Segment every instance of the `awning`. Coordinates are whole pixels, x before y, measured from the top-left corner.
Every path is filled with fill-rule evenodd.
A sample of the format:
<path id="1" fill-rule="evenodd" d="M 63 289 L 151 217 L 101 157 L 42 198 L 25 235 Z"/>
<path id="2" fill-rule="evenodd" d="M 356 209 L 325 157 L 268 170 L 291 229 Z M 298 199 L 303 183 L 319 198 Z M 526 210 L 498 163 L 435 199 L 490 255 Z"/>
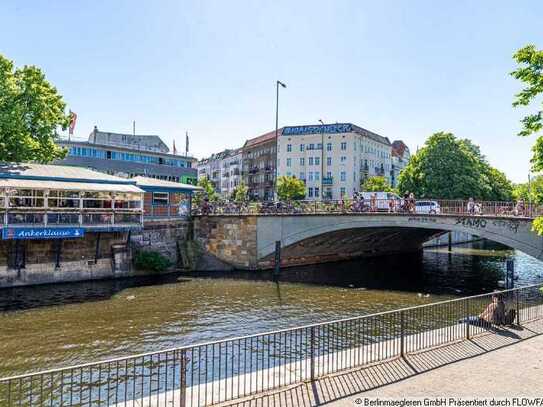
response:
<path id="1" fill-rule="evenodd" d="M 53 181 L 49 180 L 8 179 L 0 179 L 0 189 L 5 188 L 33 189 L 36 190 L 61 190 L 76 191 L 99 192 L 116 192 L 139 193 L 144 193 L 144 191 L 136 186 L 131 184 L 116 184 L 98 183 L 76 182 Z"/>

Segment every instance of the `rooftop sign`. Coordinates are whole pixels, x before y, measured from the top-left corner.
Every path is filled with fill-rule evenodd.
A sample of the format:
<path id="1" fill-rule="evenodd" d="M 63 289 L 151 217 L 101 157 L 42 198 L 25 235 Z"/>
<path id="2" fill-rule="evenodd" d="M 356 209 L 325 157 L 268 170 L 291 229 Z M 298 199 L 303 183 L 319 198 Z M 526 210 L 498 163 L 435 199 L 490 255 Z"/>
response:
<path id="1" fill-rule="evenodd" d="M 38 239 L 53 239 L 76 238 L 82 238 L 84 235 L 84 228 L 4 228 L 2 231 L 2 239 L 6 240 L 11 239 L 17 240 Z"/>
<path id="2" fill-rule="evenodd" d="M 304 126 L 300 126 L 284 127 L 282 134 L 283 136 L 294 135 L 319 134 L 323 133 L 327 134 L 340 133 L 347 133 L 352 131 L 352 125 L 343 123 L 344 124 L 330 124 L 324 125 Z"/>

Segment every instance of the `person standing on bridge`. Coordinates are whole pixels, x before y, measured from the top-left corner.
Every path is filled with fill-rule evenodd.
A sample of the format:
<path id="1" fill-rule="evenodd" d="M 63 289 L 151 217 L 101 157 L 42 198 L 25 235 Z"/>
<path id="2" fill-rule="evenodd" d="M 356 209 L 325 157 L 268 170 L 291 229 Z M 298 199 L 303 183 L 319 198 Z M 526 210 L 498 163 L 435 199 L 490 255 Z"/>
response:
<path id="1" fill-rule="evenodd" d="M 467 204 L 467 210 L 468 214 L 473 215 L 474 215 L 475 211 L 475 203 L 473 198 L 471 197 L 470 197 Z"/>

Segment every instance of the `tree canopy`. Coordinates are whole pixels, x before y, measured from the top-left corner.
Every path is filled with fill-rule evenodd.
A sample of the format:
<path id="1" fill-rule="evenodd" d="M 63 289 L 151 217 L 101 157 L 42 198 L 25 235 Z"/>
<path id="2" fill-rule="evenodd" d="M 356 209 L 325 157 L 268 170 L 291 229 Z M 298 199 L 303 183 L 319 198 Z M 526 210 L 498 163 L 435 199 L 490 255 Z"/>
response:
<path id="1" fill-rule="evenodd" d="M 194 196 L 194 200 L 195 204 L 200 205 L 203 199 L 207 197 L 210 202 L 215 202 L 219 199 L 219 195 L 215 190 L 215 188 L 213 184 L 207 177 L 203 177 L 198 180 L 198 186 L 202 187 L 203 191 L 197 192 Z"/>
<path id="2" fill-rule="evenodd" d="M 529 202 L 540 205 L 543 204 L 543 176 L 537 176 L 532 179 L 530 183 L 525 183 L 515 184 L 513 188 L 513 198 L 516 200 L 523 200 L 527 203 Z"/>
<path id="3" fill-rule="evenodd" d="M 375 177 L 370 177 L 365 180 L 362 186 L 362 190 L 368 192 L 390 192 L 394 190 L 386 178 L 382 176 L 373 176 Z"/>
<path id="4" fill-rule="evenodd" d="M 527 115 L 521 120 L 522 128 L 518 134 L 520 136 L 528 136 L 534 134 L 538 135 L 536 141 L 532 149 L 533 155 L 531 160 L 532 170 L 538 172 L 543 171 L 543 135 L 540 134 L 543 129 L 543 102 L 536 103 L 536 99 L 543 94 L 543 50 L 539 50 L 533 45 L 527 45 L 516 52 L 513 56 L 519 67 L 511 73 L 512 76 L 522 82 L 525 87 L 520 92 L 516 94 L 513 103 L 513 107 L 526 107 L 533 103 L 537 104 L 535 112 Z M 515 194 L 519 196 L 526 194 L 526 196 L 535 198 L 534 202 L 540 203 L 541 194 L 539 189 L 541 181 L 538 176 L 534 181 L 532 188 L 533 197 L 528 193 L 526 188 L 518 185 L 515 189 Z M 533 227 L 540 235 L 543 234 L 543 217 L 539 217 L 533 221 Z"/>
<path id="5" fill-rule="evenodd" d="M 235 202 L 240 203 L 247 201 L 248 195 L 248 187 L 242 182 L 236 186 L 233 191 L 231 197 Z"/>
<path id="6" fill-rule="evenodd" d="M 512 185 L 503 172 L 492 167 L 481 153 L 479 147 L 470 141 L 456 138 L 452 133 L 438 132 L 429 137 L 422 148 L 411 158 L 409 163 L 399 176 L 399 189 L 400 193 L 413 192 L 416 197 L 450 199 L 464 199 L 471 198 L 485 200 L 510 200 L 512 195 Z"/>
<path id="7" fill-rule="evenodd" d="M 284 200 L 288 201 L 293 200 L 299 200 L 305 198 L 305 185 L 303 181 L 294 177 L 282 176 L 278 178 L 277 185 L 277 193 L 280 200 Z"/>
<path id="8" fill-rule="evenodd" d="M 65 157 L 66 151 L 55 143 L 58 128 L 66 129 L 69 122 L 69 117 L 65 112 L 66 106 L 61 96 L 57 91 L 46 79 L 42 71 L 34 66 L 26 66 L 19 68 L 15 68 L 13 62 L 0 55 L 0 161 L 7 162 L 21 162 L 32 161 L 44 163 Z"/>

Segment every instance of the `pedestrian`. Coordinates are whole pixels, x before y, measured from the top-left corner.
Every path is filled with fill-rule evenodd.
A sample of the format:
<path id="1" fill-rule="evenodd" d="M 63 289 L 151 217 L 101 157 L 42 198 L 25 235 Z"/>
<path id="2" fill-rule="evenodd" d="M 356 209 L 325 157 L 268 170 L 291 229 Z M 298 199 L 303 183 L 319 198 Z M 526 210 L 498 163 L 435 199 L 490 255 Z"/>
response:
<path id="1" fill-rule="evenodd" d="M 471 197 L 470 197 L 467 204 L 467 210 L 468 214 L 473 215 L 475 211 L 475 203 L 473 198 Z"/>
<path id="2" fill-rule="evenodd" d="M 409 210 L 411 213 L 415 213 L 416 202 L 415 198 L 414 193 L 410 193 L 409 196 L 409 201 L 408 199 L 409 206 Z"/>
<path id="3" fill-rule="evenodd" d="M 377 194 L 375 193 L 374 192 L 371 196 L 370 201 L 370 205 L 372 213 L 377 211 Z"/>

